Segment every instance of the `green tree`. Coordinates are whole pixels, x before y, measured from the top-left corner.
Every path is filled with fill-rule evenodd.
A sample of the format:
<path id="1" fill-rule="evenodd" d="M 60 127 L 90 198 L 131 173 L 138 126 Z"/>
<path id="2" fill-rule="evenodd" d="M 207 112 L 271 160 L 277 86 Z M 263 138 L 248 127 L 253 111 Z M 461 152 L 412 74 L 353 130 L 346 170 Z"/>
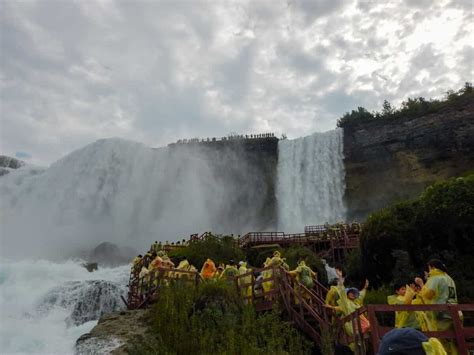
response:
<path id="1" fill-rule="evenodd" d="M 390 284 L 394 276 L 405 274 L 408 278 L 415 271 L 421 275 L 427 261 L 434 257 L 442 259 L 448 267 L 450 275 L 455 279 L 461 299 L 474 300 L 474 281 L 470 270 L 474 269 L 474 244 L 472 239 L 474 235 L 474 173 L 465 177 L 456 178 L 436 183 L 428 188 L 417 200 L 401 202 L 387 208 L 372 213 L 368 218 L 361 236 L 362 265 L 364 272 L 375 285 Z M 403 271 L 404 258 L 410 262 Z M 394 249 L 405 253 L 393 253 Z M 400 271 L 391 272 L 397 267 Z"/>

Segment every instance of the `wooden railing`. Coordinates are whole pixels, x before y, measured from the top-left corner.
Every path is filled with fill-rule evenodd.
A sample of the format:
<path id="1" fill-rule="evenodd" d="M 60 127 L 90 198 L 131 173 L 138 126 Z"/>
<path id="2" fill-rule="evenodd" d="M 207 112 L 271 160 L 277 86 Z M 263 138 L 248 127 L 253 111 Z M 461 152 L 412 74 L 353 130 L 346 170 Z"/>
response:
<path id="1" fill-rule="evenodd" d="M 367 305 L 368 318 L 371 324 L 371 338 L 374 349 L 378 349 L 381 337 L 386 333 L 393 328 L 385 325 L 380 325 L 377 314 L 384 312 L 409 311 L 421 311 L 446 312 L 450 315 L 453 325 L 452 330 L 442 331 L 427 331 L 423 333 L 427 336 L 442 339 L 451 340 L 455 342 L 458 348 L 459 354 L 466 354 L 474 352 L 474 324 L 473 322 L 474 304 L 461 304 L 457 305 L 445 304 L 438 304 L 434 305 Z M 469 320 L 468 326 L 463 326 L 463 321 L 460 315 L 463 314 L 464 321 Z"/>
<path id="2" fill-rule="evenodd" d="M 319 345 L 321 341 L 321 332 L 324 327 L 331 327 L 331 317 L 324 303 L 327 289 L 315 279 L 313 288 L 309 289 L 290 276 L 282 267 L 270 267 L 251 270 L 230 280 L 235 284 L 238 293 L 245 303 L 254 305 L 256 311 L 264 311 L 272 309 L 275 303 L 280 301 L 290 320 Z M 378 320 L 381 313 L 404 311 L 423 311 L 448 312 L 453 322 L 453 330 L 424 332 L 429 337 L 433 337 L 455 341 L 460 354 L 468 354 L 468 351 L 474 351 L 474 304 L 464 304 L 460 305 L 371 305 L 363 306 L 347 316 L 336 321 L 337 333 L 337 344 L 354 344 L 356 354 L 377 353 L 382 336 L 393 328 L 393 324 Z M 200 274 L 197 272 L 174 269 L 157 268 L 142 278 L 132 277 L 127 305 L 129 309 L 144 308 L 154 302 L 159 293 L 160 288 L 178 280 L 194 287 L 202 281 Z M 362 314 L 369 319 L 371 330 L 363 329 L 361 318 Z M 343 328 L 346 323 L 350 323 L 353 330 L 352 335 L 348 335 Z M 257 273 L 262 274 L 267 271 L 270 276 L 265 278 L 254 278 Z M 464 321 L 470 320 L 466 327 L 459 316 L 461 311 L 464 315 Z M 269 290 L 265 291 L 265 282 L 273 285 Z"/>

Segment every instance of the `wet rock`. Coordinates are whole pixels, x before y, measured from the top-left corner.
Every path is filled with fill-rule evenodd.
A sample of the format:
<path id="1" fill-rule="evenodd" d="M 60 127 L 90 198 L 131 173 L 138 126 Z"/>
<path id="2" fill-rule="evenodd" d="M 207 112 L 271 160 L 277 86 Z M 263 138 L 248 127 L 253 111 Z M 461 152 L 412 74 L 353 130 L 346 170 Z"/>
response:
<path id="1" fill-rule="evenodd" d="M 111 267 L 118 266 L 130 263 L 137 254 L 136 251 L 131 248 L 124 248 L 120 247 L 113 243 L 107 242 L 103 242 L 95 247 L 90 253 L 88 260 L 90 260 L 89 264 L 93 263 L 97 263 L 104 266 L 109 266 Z"/>
<path id="2" fill-rule="evenodd" d="M 92 272 L 98 270 L 98 263 L 97 263 L 89 262 L 91 263 L 87 263 L 81 264 L 90 272 Z"/>
<path id="3" fill-rule="evenodd" d="M 113 282 L 101 280 L 89 280 L 87 281 L 75 281 L 67 282 L 50 290 L 39 303 L 38 307 L 39 311 L 48 312 L 51 308 L 56 307 L 66 308 L 71 310 L 71 315 L 65 320 L 68 324 L 76 326 L 92 320 L 97 320 L 104 314 L 126 309 L 125 305 L 121 299 L 121 296 L 126 296 L 126 287 Z"/>
<path id="4" fill-rule="evenodd" d="M 83 335 L 76 341 L 75 350 L 76 354 L 92 354 L 107 353 L 116 355 L 129 354 L 128 349 L 132 342 L 136 342 L 144 338 L 148 327 L 148 315 L 149 310 L 134 310 L 132 311 L 123 311 L 105 315 L 101 317 L 98 323 L 90 332 Z"/>
<path id="5" fill-rule="evenodd" d="M 22 161 L 15 158 L 3 155 L 0 155 L 0 167 L 4 168 L 17 169 L 24 165 L 26 164 Z"/>

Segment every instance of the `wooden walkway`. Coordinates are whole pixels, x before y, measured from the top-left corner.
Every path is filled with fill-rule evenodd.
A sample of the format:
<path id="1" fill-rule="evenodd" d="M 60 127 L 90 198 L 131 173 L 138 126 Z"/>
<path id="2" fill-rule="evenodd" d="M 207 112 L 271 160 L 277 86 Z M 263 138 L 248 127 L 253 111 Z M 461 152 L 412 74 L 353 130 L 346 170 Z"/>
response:
<path id="1" fill-rule="evenodd" d="M 305 246 L 311 249 L 319 258 L 329 258 L 337 263 L 343 260 L 347 252 L 359 247 L 359 238 L 362 226 L 356 222 L 352 224 L 325 225 L 305 226 L 305 233 L 293 234 L 286 234 L 282 232 L 250 232 L 239 238 L 238 243 L 239 247 L 245 250 L 252 248 L 261 247 L 267 245 L 278 245 L 282 247 L 297 246 Z"/>
<path id="2" fill-rule="evenodd" d="M 474 352 L 474 304 L 452 305 L 411 305 L 403 306 L 381 305 L 370 305 L 362 307 L 345 318 L 335 321 L 333 316 L 324 305 L 327 289 L 315 279 L 313 289 L 308 289 L 293 278 L 282 267 L 269 267 L 261 269 L 255 269 L 230 280 L 235 284 L 237 292 L 245 303 L 252 304 L 258 312 L 271 310 L 277 302 L 282 305 L 288 319 L 300 329 L 317 344 L 321 344 L 323 329 L 336 329 L 337 344 L 344 344 L 355 343 L 355 354 L 376 354 L 379 346 L 381 337 L 392 328 L 381 315 L 398 311 L 444 311 L 449 313 L 453 320 L 454 330 L 439 332 L 427 332 L 426 336 L 452 340 L 456 342 L 460 354 L 467 355 L 469 351 Z M 199 273 L 180 270 L 159 268 L 149 273 L 146 277 L 141 279 L 134 275 L 130 277 L 129 293 L 127 303 L 128 309 L 137 309 L 147 307 L 154 302 L 159 295 L 160 289 L 175 281 L 186 282 L 190 287 L 194 287 L 203 281 Z M 371 325 L 369 334 L 363 334 L 360 318 L 363 314 L 369 319 Z M 344 331 L 344 325 L 349 321 L 354 331 L 354 335 L 350 338 Z M 460 317 L 460 311 L 463 311 L 464 325 Z M 266 278 L 255 276 L 265 274 Z M 393 323 L 393 316 L 389 322 Z"/>

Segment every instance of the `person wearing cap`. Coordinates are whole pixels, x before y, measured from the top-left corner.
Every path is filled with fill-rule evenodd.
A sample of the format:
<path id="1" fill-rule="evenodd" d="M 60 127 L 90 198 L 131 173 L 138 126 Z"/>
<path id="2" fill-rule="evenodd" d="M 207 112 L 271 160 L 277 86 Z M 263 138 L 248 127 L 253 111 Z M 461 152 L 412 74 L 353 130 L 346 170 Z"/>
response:
<path id="1" fill-rule="evenodd" d="M 338 285 L 337 287 L 339 296 L 338 303 L 337 307 L 327 305 L 325 306 L 341 313 L 341 317 L 347 316 L 355 311 L 362 306 L 357 300 L 359 298 L 360 294 L 359 290 L 354 287 L 345 288 L 344 283 L 344 279 L 343 275 L 342 270 L 336 269 L 336 273 L 338 277 Z M 364 315 L 360 315 L 360 321 L 362 333 L 367 333 L 370 329 L 370 323 Z M 354 338 L 354 331 L 351 322 L 346 322 L 344 325 L 344 329 L 349 338 Z M 354 351 L 355 349 L 355 343 L 353 342 L 348 345 Z"/>
<path id="2" fill-rule="evenodd" d="M 429 338 L 421 332 L 412 328 L 395 328 L 385 334 L 382 339 L 377 354 L 382 355 L 446 355 L 447 353 L 441 342 L 435 338 Z"/>

